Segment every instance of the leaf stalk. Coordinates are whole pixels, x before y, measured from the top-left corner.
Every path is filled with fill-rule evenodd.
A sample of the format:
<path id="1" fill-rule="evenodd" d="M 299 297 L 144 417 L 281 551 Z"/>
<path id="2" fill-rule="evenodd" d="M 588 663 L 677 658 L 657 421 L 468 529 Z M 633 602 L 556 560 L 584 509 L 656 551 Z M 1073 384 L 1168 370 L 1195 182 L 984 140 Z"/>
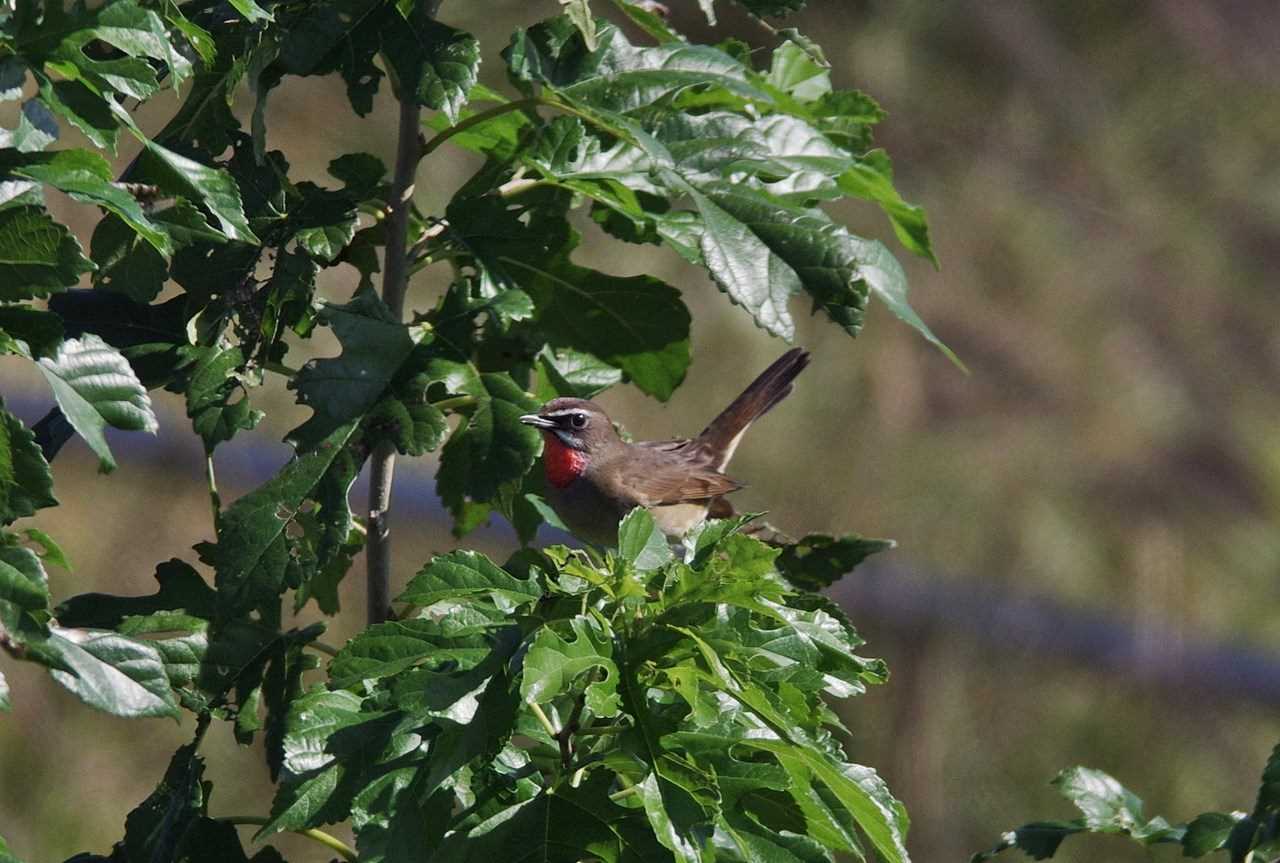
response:
<path id="1" fill-rule="evenodd" d="M 340 855 L 343 859 L 352 863 L 358 863 L 358 855 L 356 851 L 344 842 L 331 834 L 314 828 L 290 831 L 319 843 Z M 261 816 L 239 815 L 216 817 L 214 820 L 234 825 L 246 825 L 263 826 L 269 823 L 269 819 Z"/>

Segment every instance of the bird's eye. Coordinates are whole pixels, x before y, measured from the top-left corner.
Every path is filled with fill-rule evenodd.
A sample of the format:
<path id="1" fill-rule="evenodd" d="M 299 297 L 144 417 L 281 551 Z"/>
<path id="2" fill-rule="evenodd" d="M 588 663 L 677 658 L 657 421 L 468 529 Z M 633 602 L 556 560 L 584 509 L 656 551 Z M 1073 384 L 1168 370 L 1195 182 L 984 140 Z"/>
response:
<path id="1" fill-rule="evenodd" d="M 587 416 L 583 413 L 573 413 L 570 418 L 570 422 L 573 428 L 580 429 L 584 428 L 587 424 Z"/>

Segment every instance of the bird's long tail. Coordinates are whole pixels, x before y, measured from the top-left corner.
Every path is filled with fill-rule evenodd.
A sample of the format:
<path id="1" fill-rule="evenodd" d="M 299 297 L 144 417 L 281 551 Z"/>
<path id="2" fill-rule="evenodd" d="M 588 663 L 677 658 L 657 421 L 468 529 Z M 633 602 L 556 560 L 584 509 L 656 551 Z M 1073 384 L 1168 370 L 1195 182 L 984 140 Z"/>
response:
<path id="1" fill-rule="evenodd" d="M 752 423 L 771 409 L 792 392 L 794 379 L 809 364 L 810 354 L 801 348 L 793 348 L 784 354 L 763 372 L 722 412 L 699 434 L 698 443 L 722 454 L 718 460 L 717 469 L 722 471 L 732 455 L 743 434 Z"/>

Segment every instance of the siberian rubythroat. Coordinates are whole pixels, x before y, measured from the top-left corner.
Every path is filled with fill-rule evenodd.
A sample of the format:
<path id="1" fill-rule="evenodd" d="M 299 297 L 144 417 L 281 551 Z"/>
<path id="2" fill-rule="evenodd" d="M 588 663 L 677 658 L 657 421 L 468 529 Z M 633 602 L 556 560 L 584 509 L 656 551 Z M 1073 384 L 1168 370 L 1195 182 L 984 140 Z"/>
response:
<path id="1" fill-rule="evenodd" d="M 607 414 L 592 401 L 560 397 L 545 404 L 537 413 L 521 416 L 520 421 L 543 431 L 548 501 L 568 527 L 581 538 L 600 545 L 614 546 L 620 518 L 637 505 L 648 508 L 658 526 L 669 538 L 677 539 L 711 514 L 733 511 L 721 497 L 743 486 L 723 473 L 742 437 L 750 425 L 792 392 L 792 381 L 809 364 L 809 353 L 796 347 L 777 359 L 695 438 L 631 443 L 622 440 Z"/>

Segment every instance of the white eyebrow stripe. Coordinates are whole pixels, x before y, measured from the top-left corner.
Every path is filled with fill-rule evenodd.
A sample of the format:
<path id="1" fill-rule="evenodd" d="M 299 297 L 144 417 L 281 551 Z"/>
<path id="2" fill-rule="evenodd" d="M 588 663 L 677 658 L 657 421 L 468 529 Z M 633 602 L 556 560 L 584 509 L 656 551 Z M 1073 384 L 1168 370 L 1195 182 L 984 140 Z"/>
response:
<path id="1" fill-rule="evenodd" d="M 585 413 L 581 409 L 575 408 L 570 408 L 566 409 L 563 409 L 543 414 L 544 417 L 554 417 L 569 416 L 580 413 Z"/>

